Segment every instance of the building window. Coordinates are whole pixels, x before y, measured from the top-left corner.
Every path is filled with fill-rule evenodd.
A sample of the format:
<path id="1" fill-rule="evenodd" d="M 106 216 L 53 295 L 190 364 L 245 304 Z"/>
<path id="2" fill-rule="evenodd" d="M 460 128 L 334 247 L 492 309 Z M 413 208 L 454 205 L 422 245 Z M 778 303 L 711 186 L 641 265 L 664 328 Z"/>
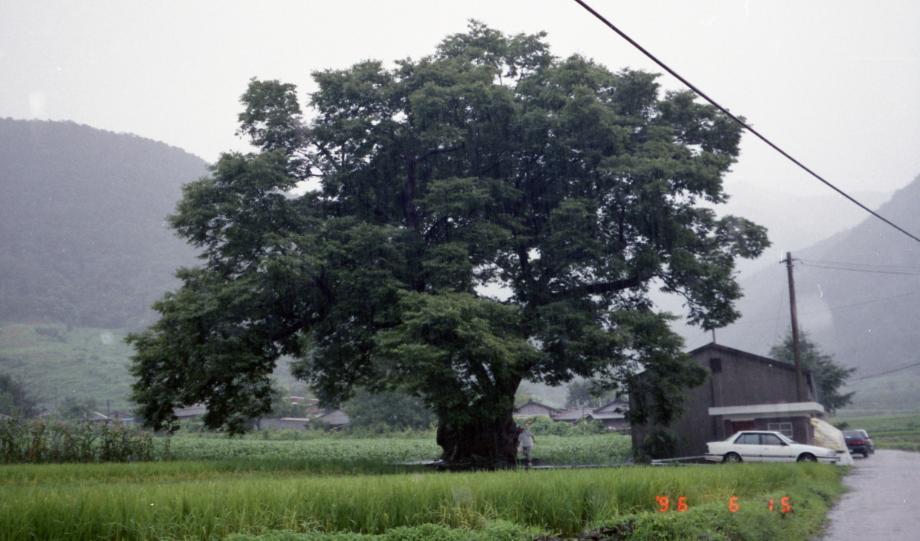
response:
<path id="1" fill-rule="evenodd" d="M 767 423 L 767 430 L 779 432 L 791 439 L 793 438 L 793 424 L 790 422 L 780 422 L 776 423 Z"/>
<path id="2" fill-rule="evenodd" d="M 710 368 L 712 373 L 720 373 L 722 369 L 721 360 L 720 358 L 710 358 Z"/>

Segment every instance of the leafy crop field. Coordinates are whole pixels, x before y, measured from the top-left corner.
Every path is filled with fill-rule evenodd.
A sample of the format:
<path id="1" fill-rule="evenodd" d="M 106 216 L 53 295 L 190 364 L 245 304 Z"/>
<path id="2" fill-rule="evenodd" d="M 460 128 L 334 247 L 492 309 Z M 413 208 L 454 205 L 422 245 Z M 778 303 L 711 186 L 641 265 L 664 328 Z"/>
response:
<path id="1" fill-rule="evenodd" d="M 877 448 L 887 448 L 914 451 L 920 451 L 920 415 L 911 415 L 841 418 L 835 422 L 847 422 L 848 428 L 857 429 L 866 429 Z"/>
<path id="2" fill-rule="evenodd" d="M 420 434 L 415 437 L 385 438 L 316 438 L 301 440 L 274 440 L 213 438 L 189 436 L 174 436 L 171 445 L 171 452 L 174 458 L 181 460 L 230 460 L 238 463 L 249 462 L 253 468 L 261 469 L 285 466 L 316 472 L 378 472 L 391 470 L 394 465 L 411 462 L 436 460 L 440 453 L 433 434 Z M 630 454 L 630 440 L 626 436 L 610 434 L 571 437 L 551 436 L 538 436 L 534 456 L 542 464 L 614 465 L 623 463 Z"/>
<path id="3" fill-rule="evenodd" d="M 708 539 L 806 539 L 819 529 L 826 509 L 840 489 L 841 469 L 829 466 L 794 464 L 722 466 L 600 468 L 579 470 L 521 471 L 466 473 L 405 473 L 385 475 L 322 475 L 286 470 L 235 470 L 221 467 L 222 461 L 123 464 L 57 465 L 20 465 L 0 467 L 0 541 L 27 539 L 218 539 L 237 533 L 236 540 L 327 539 L 532 539 L 536 533 L 569 537 L 584 531 L 605 529 L 626 535 L 614 539 L 697 539 L 705 531 Z M 657 496 L 667 496 L 674 502 L 684 495 L 688 511 L 658 513 Z M 768 500 L 789 497 L 795 511 L 787 514 L 768 510 Z M 726 505 L 733 495 L 741 508 L 731 514 Z"/>

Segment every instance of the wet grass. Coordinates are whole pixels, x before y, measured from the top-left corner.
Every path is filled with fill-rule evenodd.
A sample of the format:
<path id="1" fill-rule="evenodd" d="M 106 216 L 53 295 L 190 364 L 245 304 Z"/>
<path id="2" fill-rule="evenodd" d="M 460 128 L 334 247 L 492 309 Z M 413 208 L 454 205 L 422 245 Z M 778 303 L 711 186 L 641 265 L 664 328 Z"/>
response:
<path id="1" fill-rule="evenodd" d="M 656 512 L 656 496 L 685 497 L 691 509 L 725 505 L 731 495 L 756 508 L 766 505 L 765 494 L 793 494 L 805 501 L 804 491 L 839 486 L 840 469 L 828 466 L 791 464 L 664 468 L 644 467 L 579 470 L 486 472 L 474 473 L 409 473 L 386 475 L 317 475 L 288 470 L 225 469 L 229 463 L 176 462 L 170 463 L 13 466 L 0 467 L 0 540 L 39 539 L 212 539 L 233 533 L 258 534 L 278 530 L 297 532 L 341 532 L 380 534 L 395 528 L 436 524 L 453 528 L 475 528 L 497 519 L 551 533 L 574 534 L 590 526 Z"/>

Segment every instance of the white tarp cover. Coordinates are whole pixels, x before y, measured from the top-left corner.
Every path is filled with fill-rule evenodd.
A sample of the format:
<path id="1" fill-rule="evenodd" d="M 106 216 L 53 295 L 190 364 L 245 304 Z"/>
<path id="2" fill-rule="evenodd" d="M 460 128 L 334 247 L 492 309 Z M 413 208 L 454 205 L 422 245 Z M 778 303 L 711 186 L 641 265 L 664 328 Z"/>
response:
<path id="1" fill-rule="evenodd" d="M 814 445 L 831 449 L 837 451 L 840 458 L 837 465 L 852 465 L 854 462 L 848 450 L 842 431 L 827 422 L 817 418 L 811 418 L 810 422 L 814 430 Z"/>

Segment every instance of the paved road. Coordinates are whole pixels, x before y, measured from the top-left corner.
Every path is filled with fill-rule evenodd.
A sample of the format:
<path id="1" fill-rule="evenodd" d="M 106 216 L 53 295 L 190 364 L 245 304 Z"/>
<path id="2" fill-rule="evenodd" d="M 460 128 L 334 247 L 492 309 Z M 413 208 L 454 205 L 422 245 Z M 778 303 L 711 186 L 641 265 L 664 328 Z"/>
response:
<path id="1" fill-rule="evenodd" d="M 867 459 L 855 458 L 856 464 L 844 481 L 849 490 L 829 513 L 829 526 L 822 541 L 860 541 L 873 540 L 896 541 L 900 540 L 913 541 L 920 539 L 920 453 L 885 450 L 879 450 Z"/>

